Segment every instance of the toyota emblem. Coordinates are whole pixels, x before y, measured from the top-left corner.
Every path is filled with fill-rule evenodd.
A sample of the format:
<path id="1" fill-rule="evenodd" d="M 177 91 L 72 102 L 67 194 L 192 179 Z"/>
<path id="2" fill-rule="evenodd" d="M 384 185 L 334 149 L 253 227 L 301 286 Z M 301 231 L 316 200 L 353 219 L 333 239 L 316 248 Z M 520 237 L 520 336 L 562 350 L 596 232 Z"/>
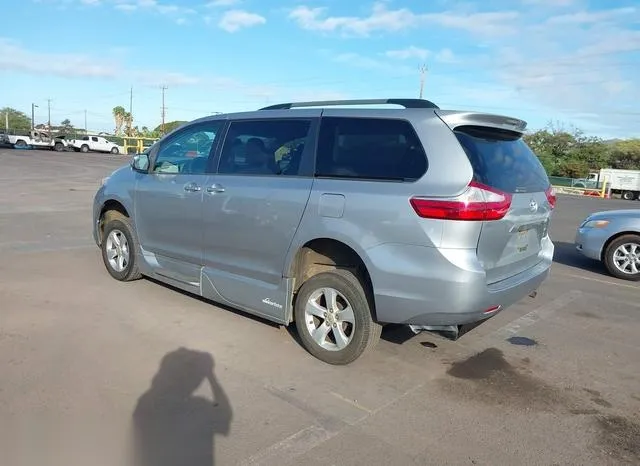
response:
<path id="1" fill-rule="evenodd" d="M 531 199 L 530 204 L 529 202 L 529 207 L 531 212 L 536 212 L 538 208 L 538 205 L 535 199 Z"/>

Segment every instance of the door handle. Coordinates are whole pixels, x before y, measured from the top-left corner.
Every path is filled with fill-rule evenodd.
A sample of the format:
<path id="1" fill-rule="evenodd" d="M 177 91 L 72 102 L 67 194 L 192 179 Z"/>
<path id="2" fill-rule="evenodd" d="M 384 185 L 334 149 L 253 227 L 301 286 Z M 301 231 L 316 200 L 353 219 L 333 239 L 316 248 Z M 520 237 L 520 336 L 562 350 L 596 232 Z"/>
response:
<path id="1" fill-rule="evenodd" d="M 221 193 L 225 191 L 225 188 L 221 185 L 216 183 L 206 188 L 207 193 L 213 194 L 217 193 Z"/>
<path id="2" fill-rule="evenodd" d="M 191 182 L 193 183 L 189 183 L 184 186 L 184 191 L 191 192 L 197 192 L 201 190 L 201 187 L 196 184 L 197 183 Z"/>

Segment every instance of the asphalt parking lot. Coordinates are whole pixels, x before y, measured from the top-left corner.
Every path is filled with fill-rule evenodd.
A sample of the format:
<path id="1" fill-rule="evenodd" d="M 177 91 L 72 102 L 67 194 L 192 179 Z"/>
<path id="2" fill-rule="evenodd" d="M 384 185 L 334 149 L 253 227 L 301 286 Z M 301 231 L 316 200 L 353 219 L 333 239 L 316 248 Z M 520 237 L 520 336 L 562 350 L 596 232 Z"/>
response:
<path id="1" fill-rule="evenodd" d="M 534 300 L 528 298 L 453 343 L 428 333 L 413 337 L 404 327 L 387 328 L 376 351 L 349 367 L 330 367 L 309 356 L 286 329 L 219 307 L 147 280 L 123 284 L 109 278 L 91 238 L 91 201 L 101 179 L 128 159 L 111 155 L 0 150 L 0 447 L 5 465 L 125 465 L 136 455 L 163 459 L 147 464 L 234 465 L 584 465 L 640 464 L 640 285 L 613 279 L 598 265 L 575 255 L 571 244 L 577 223 L 589 213 L 598 210 L 640 207 L 640 202 L 560 196 L 551 231 L 556 247 L 556 261 L 550 278 Z M 134 419 L 144 426 L 145 441 L 134 443 L 131 427 Z M 200 370 L 213 360 L 215 378 L 206 383 Z M 167 450 L 183 460 L 172 463 Z"/>

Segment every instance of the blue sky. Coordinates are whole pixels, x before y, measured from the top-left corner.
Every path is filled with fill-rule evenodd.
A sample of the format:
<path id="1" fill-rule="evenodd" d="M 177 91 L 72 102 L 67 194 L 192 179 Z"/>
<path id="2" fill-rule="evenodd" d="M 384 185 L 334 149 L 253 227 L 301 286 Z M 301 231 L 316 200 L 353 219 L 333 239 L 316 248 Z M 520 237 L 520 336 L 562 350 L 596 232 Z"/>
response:
<path id="1" fill-rule="evenodd" d="M 334 98 L 418 97 L 421 64 L 427 64 L 424 96 L 442 107 L 486 111 L 524 118 L 534 130 L 553 120 L 604 137 L 640 137 L 640 8 L 636 0 L 486 0 L 482 1 L 420 0 L 355 1 L 335 0 L 6 0 L 2 16 L 13 18 L 0 29 L 0 106 L 11 106 L 30 113 L 31 103 L 37 103 L 36 120 L 43 123 L 47 117 L 47 99 L 52 99 L 52 120 L 57 123 L 67 117 L 78 127 L 83 127 L 86 109 L 89 129 L 113 131 L 112 108 L 117 105 L 129 106 L 129 89 L 133 86 L 134 125 L 154 127 L 160 122 L 161 86 L 166 85 L 167 120 L 190 120 L 215 112 L 248 110 L 283 101 Z"/>

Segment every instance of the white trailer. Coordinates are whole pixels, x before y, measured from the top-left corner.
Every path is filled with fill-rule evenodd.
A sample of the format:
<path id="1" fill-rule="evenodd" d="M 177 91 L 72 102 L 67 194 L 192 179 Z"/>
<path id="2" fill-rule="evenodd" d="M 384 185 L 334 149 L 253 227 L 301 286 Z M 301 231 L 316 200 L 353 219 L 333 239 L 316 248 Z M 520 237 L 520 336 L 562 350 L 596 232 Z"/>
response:
<path id="1" fill-rule="evenodd" d="M 619 194 L 623 199 L 630 200 L 637 200 L 640 196 L 640 170 L 633 170 L 611 169 L 601 169 L 598 175 L 599 186 L 606 181 L 607 185 L 607 189 L 610 189 L 612 194 Z"/>

